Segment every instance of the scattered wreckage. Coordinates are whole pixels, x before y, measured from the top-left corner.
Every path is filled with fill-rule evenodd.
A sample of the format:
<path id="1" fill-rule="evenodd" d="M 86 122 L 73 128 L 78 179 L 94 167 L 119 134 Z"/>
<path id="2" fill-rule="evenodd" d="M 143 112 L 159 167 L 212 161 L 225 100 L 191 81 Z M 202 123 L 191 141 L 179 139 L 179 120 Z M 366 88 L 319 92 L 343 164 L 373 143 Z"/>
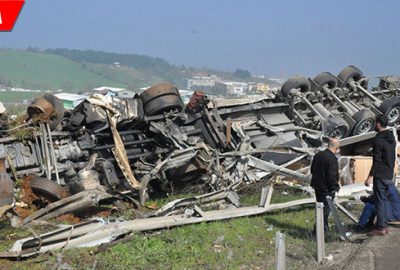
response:
<path id="1" fill-rule="evenodd" d="M 13 208 L 20 198 L 15 195 L 15 183 L 25 179 L 34 193 L 45 198 L 46 206 L 18 220 L 14 226 L 25 226 L 97 205 L 102 201 L 124 200 L 139 208 L 144 206 L 147 200 L 173 192 L 196 193 L 200 195 L 171 202 L 156 211 L 145 212 L 141 218 L 130 221 L 108 221 L 96 219 L 31 238 L 19 240 L 10 251 L 1 253 L 1 257 L 29 256 L 61 247 L 91 246 L 111 241 L 121 235 L 134 231 L 142 231 L 207 221 L 259 214 L 296 205 L 316 202 L 313 198 L 275 205 L 269 205 L 272 188 L 262 190 L 260 206 L 242 208 L 236 192 L 243 186 L 262 181 L 270 185 L 278 174 L 281 179 L 294 180 L 306 187 L 309 180 L 308 167 L 314 153 L 321 148 L 327 137 L 339 137 L 342 142 L 342 153 L 348 155 L 368 153 L 376 116 L 386 114 L 394 127 L 400 120 L 399 80 L 393 77 L 381 77 L 379 87 L 367 91 L 367 79 L 356 67 L 347 67 L 336 77 L 329 73 L 322 73 L 313 79 L 298 77 L 288 79 L 279 92 L 257 99 L 223 99 L 209 100 L 202 92 L 195 92 L 187 105 L 183 104 L 177 88 L 169 83 L 158 84 L 131 99 L 120 99 L 106 95 L 95 94 L 70 111 L 65 111 L 60 101 L 49 93 L 36 99 L 28 106 L 26 122 L 0 130 L 0 206 L 3 214 Z M 228 209 L 205 211 L 200 206 L 217 205 Z"/>

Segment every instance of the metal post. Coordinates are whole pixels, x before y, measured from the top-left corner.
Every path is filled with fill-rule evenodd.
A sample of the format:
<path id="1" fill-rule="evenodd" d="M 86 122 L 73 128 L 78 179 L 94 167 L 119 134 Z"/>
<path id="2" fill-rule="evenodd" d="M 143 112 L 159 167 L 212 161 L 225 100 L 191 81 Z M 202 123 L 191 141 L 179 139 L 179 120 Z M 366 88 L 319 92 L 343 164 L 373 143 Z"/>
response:
<path id="1" fill-rule="evenodd" d="M 259 207 L 264 207 L 266 203 L 267 196 L 268 190 L 270 188 L 266 187 L 262 187 L 260 199 Z"/>
<path id="2" fill-rule="evenodd" d="M 47 128 L 48 138 L 49 138 L 49 142 L 50 158 L 52 159 L 53 163 L 53 167 L 54 169 L 57 182 L 57 184 L 61 184 L 58 171 L 57 164 L 57 160 L 55 154 L 53 142 L 51 132 L 50 127 L 48 123 L 45 123 L 45 127 Z"/>
<path id="3" fill-rule="evenodd" d="M 286 265 L 285 264 L 285 234 L 283 234 L 279 232 L 277 232 L 276 237 L 276 269 L 279 270 L 285 270 Z"/>
<path id="4" fill-rule="evenodd" d="M 318 263 L 322 261 L 324 259 L 325 255 L 324 231 L 324 225 L 323 210 L 324 206 L 322 202 L 316 202 L 316 206 L 315 221 L 316 226 L 315 230 L 316 236 L 317 256 L 317 259 Z"/>
<path id="5" fill-rule="evenodd" d="M 346 241 L 350 241 L 349 237 L 351 234 L 348 230 L 344 223 L 341 221 L 334 204 L 332 197 L 328 196 L 326 196 L 326 200 L 328 204 L 328 206 L 332 214 L 335 224 L 340 236 L 340 239 L 343 241 L 348 240 Z"/>
<path id="6" fill-rule="evenodd" d="M 261 194 L 259 207 L 264 207 L 264 208 L 269 206 L 271 201 L 273 190 L 273 186 L 271 185 L 272 186 L 267 186 L 262 188 Z"/>
<path id="7" fill-rule="evenodd" d="M 51 177 L 52 169 L 50 155 L 48 147 L 47 134 L 46 128 L 45 127 L 43 123 L 40 123 L 40 126 L 42 134 L 42 139 L 45 152 L 45 159 L 47 168 L 47 172 L 46 174 L 48 179 L 51 180 Z"/>

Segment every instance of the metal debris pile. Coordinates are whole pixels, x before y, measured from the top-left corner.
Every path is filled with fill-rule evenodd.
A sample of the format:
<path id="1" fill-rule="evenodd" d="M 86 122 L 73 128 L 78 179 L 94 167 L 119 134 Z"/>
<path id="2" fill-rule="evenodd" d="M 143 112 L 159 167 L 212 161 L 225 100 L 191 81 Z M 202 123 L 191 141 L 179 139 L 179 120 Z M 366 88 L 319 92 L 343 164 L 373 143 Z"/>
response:
<path id="1" fill-rule="evenodd" d="M 85 210 L 102 203 L 118 205 L 118 201 L 129 202 L 134 209 L 143 210 L 148 199 L 157 198 L 173 193 L 194 193 L 199 195 L 171 202 L 159 209 L 141 212 L 142 217 L 131 221 L 108 221 L 98 218 L 54 232 L 18 241 L 10 252 L 1 254 L 6 257 L 27 256 L 51 249 L 76 246 L 91 246 L 110 241 L 121 235 L 136 230 L 148 230 L 171 226 L 257 214 L 298 204 L 314 202 L 313 198 L 287 204 L 269 205 L 272 188 L 263 190 L 259 207 L 241 208 L 237 192 L 240 188 L 257 182 L 272 183 L 278 174 L 281 180 L 296 181 L 306 187 L 309 180 L 307 169 L 314 153 L 321 148 L 326 138 L 333 135 L 342 139 L 343 151 L 348 154 L 365 153 L 368 140 L 373 137 L 372 129 L 376 115 L 386 114 L 395 126 L 400 119 L 400 100 L 398 96 L 398 79 L 382 76 L 380 86 L 372 91 L 367 90 L 367 80 L 357 68 L 347 67 L 337 77 L 325 72 L 313 79 L 291 78 L 282 87 L 281 91 L 258 99 L 224 99 L 210 100 L 202 92 L 195 92 L 187 105 L 183 104 L 177 88 L 169 83 L 158 84 L 127 100 L 107 95 L 95 94 L 70 111 L 66 111 L 55 96 L 48 94 L 37 98 L 28 106 L 26 121 L 14 127 L 2 127 L 0 134 L 0 214 L 19 215 L 13 218 L 15 226 L 29 226 L 67 214 Z M 200 206 L 212 205 L 224 210 L 205 211 Z M 20 214 L 29 209 L 31 213 Z"/>

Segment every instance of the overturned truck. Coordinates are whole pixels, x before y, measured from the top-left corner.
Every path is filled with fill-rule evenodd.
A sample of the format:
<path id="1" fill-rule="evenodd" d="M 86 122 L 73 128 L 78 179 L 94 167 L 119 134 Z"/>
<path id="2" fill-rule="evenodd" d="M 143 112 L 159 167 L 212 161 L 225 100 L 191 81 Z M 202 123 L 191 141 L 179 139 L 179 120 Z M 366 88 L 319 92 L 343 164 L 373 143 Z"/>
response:
<path id="1" fill-rule="evenodd" d="M 156 85 L 130 99 L 121 99 L 106 95 L 95 94 L 70 111 L 66 111 L 58 99 L 50 93 L 37 98 L 28 107 L 25 122 L 2 128 L 0 134 L 0 215 L 13 207 L 16 200 L 14 186 L 18 179 L 28 178 L 32 191 L 45 197 L 48 205 L 20 221 L 17 226 L 23 226 L 35 221 L 45 220 L 83 208 L 92 206 L 103 200 L 114 198 L 127 200 L 140 208 L 149 197 L 154 198 L 173 192 L 194 193 L 201 195 L 174 201 L 147 215 L 148 219 L 129 221 L 123 223 L 93 220 L 71 228 L 17 242 L 10 253 L 1 253 L 0 257 L 28 256 L 54 248 L 69 246 L 88 246 L 110 241 L 119 235 L 136 230 L 143 230 L 264 213 L 271 210 L 306 203 L 314 203 L 313 197 L 285 204 L 268 205 L 272 195 L 272 188 L 262 189 L 260 206 L 250 208 L 238 208 L 240 204 L 236 191 L 241 187 L 257 182 L 274 180 L 276 175 L 308 185 L 309 180 L 308 167 L 313 156 L 329 137 L 341 138 L 341 152 L 346 155 L 365 154 L 370 151 L 376 116 L 386 115 L 393 127 L 397 127 L 400 117 L 399 79 L 391 76 L 380 77 L 379 87 L 368 89 L 368 81 L 357 68 L 351 66 L 342 70 L 337 77 L 326 71 L 313 78 L 297 77 L 288 79 L 278 92 L 263 97 L 248 99 L 219 99 L 211 100 L 201 92 L 195 92 L 187 105 L 183 104 L 178 90 L 173 84 L 165 83 Z M 198 205 L 202 203 L 211 204 L 217 201 L 225 201 L 235 208 L 204 212 Z M 73 231 L 79 234 L 73 241 L 63 239 Z M 90 232 L 102 234 L 92 243 Z"/>
<path id="2" fill-rule="evenodd" d="M 252 151 L 252 155 L 265 162 L 278 166 L 300 160 L 307 164 L 316 148 L 321 147 L 324 137 L 345 137 L 365 134 L 373 130 L 376 116 L 385 114 L 394 126 L 400 121 L 400 99 L 398 95 L 398 81 L 393 77 L 382 77 L 378 88 L 367 90 L 368 81 L 357 68 L 351 66 L 342 70 L 337 77 L 327 72 L 322 73 L 314 78 L 296 77 L 288 79 L 279 92 L 257 99 L 224 99 L 210 100 L 200 92 L 195 92 L 189 103 L 185 106 L 176 87 L 168 83 L 158 84 L 131 99 L 120 99 L 105 95 L 96 94 L 84 101 L 72 111 L 64 111 L 61 102 L 50 93 L 35 99 L 27 110 L 27 121 L 19 126 L 3 131 L 0 140 L 0 168 L 4 177 L 9 176 L 14 180 L 29 175 L 35 175 L 34 188 L 53 198 L 62 198 L 66 193 L 73 194 L 96 188 L 106 192 L 130 192 L 141 199 L 142 204 L 152 194 L 164 194 L 173 190 L 191 191 L 191 189 L 216 190 L 238 182 L 250 183 L 262 178 L 262 174 L 240 173 L 227 154 L 237 151 Z"/>
<path id="3" fill-rule="evenodd" d="M 263 98 L 256 100 L 223 100 L 209 101 L 206 96 L 196 92 L 187 106 L 183 105 L 176 87 L 170 84 L 159 84 L 132 99 L 119 99 L 101 95 L 94 95 L 83 102 L 72 111 L 63 112 L 58 100 L 50 95 L 39 97 L 28 108 L 29 121 L 18 128 L 18 132 L 27 131 L 22 140 L 18 135 L 5 136 L 0 139 L 0 147 L 4 166 L 3 172 L 17 179 L 29 175 L 41 177 L 43 181 L 35 181 L 35 188 L 47 192 L 49 196 L 61 198 L 59 185 L 68 187 L 67 191 L 71 194 L 94 188 L 115 192 L 131 191 L 143 197 L 142 201 L 151 193 L 168 192 L 172 187 L 176 190 L 201 186 L 207 190 L 215 190 L 240 180 L 224 166 L 224 157 L 218 155 L 243 148 L 259 149 L 258 158 L 280 165 L 301 155 L 301 151 L 287 149 L 308 148 L 319 135 L 314 131 L 299 127 L 285 114 L 288 104 L 275 102 L 270 98 Z M 12 129 L 8 134 L 14 134 Z"/>

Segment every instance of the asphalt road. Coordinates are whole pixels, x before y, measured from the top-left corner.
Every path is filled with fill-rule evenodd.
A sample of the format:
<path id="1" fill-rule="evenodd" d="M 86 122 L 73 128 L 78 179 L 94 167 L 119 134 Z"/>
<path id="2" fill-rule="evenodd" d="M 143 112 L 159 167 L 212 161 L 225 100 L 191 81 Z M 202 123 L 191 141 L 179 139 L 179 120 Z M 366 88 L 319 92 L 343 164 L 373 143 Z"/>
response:
<path id="1" fill-rule="evenodd" d="M 391 231 L 390 235 L 378 236 L 367 238 L 366 235 L 358 235 L 358 238 L 363 240 L 358 242 L 350 244 L 337 255 L 332 257 L 334 258 L 332 262 L 323 265 L 318 269 L 325 269 L 334 270 L 338 269 L 351 270 L 396 270 L 400 269 L 400 227 L 390 227 Z"/>

